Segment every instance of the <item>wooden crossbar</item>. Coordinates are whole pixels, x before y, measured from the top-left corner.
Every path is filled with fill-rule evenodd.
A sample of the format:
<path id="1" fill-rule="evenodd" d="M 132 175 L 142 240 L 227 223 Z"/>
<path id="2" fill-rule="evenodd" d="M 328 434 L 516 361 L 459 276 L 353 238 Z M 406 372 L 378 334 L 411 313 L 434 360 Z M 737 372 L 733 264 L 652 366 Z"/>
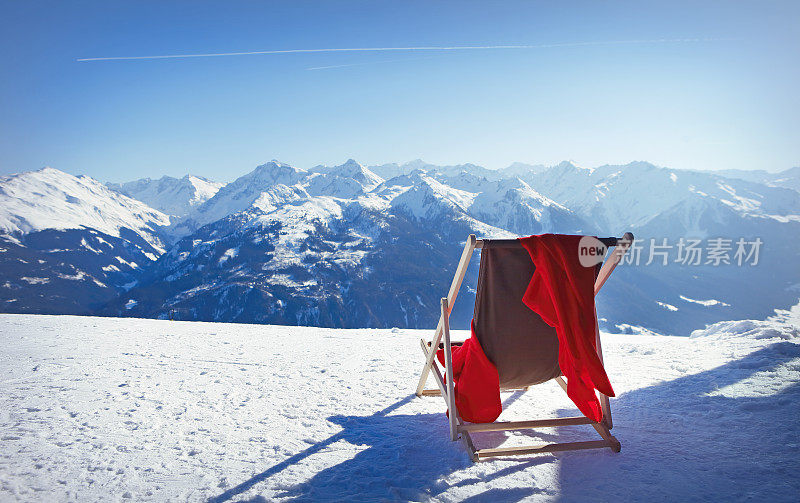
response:
<path id="1" fill-rule="evenodd" d="M 475 432 L 516 430 L 548 427 L 593 424 L 592 420 L 583 416 L 578 417 L 571 417 L 509 422 L 479 423 L 473 423 L 465 424 L 459 427 L 459 431 Z"/>
<path id="2" fill-rule="evenodd" d="M 451 341 L 451 346 L 454 347 L 462 346 L 465 343 L 462 341 Z M 438 346 L 438 349 L 444 349 L 444 343 L 440 343 Z M 426 344 L 430 347 L 432 344 L 430 341 Z"/>
<path id="3" fill-rule="evenodd" d="M 516 447 L 478 449 L 475 454 L 479 460 L 492 457 L 516 455 L 535 454 L 564 451 L 605 448 L 612 447 L 609 442 L 601 439 L 596 441 L 588 441 L 557 443 Z"/>
<path id="4" fill-rule="evenodd" d="M 424 390 L 429 392 L 431 396 L 446 396 L 447 394 L 445 386 L 443 377 L 438 367 L 434 365 L 432 368 L 434 379 L 437 384 L 439 388 L 438 390 Z M 421 339 L 420 342 L 422 349 L 427 358 L 428 355 L 428 349 L 424 340 L 425 339 Z"/>

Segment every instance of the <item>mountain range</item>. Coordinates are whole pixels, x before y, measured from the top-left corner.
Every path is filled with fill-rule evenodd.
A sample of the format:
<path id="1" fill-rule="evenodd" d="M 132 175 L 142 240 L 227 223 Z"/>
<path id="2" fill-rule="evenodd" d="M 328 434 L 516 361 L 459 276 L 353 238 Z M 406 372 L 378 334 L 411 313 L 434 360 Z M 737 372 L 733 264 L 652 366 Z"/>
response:
<path id="1" fill-rule="evenodd" d="M 439 166 L 420 161 L 366 167 L 350 159 L 343 164 L 302 169 L 273 160 L 225 185 L 192 175 L 109 184 L 49 168 L 0 178 L 0 312 L 91 314 L 175 319 L 345 327 L 432 327 L 436 324 L 438 300 L 447 290 L 467 234 L 490 238 L 505 238 L 549 232 L 611 236 L 633 231 L 641 245 L 639 263 L 622 264 L 597 299 L 602 323 L 607 329 L 643 333 L 685 334 L 721 319 L 762 317 L 795 304 L 800 296 L 800 251 L 800 168 L 774 174 L 763 171 L 707 172 L 670 169 L 643 162 L 585 168 L 566 161 L 552 167 L 517 163 L 498 171 L 471 164 Z M 728 263 L 688 265 L 677 260 L 681 239 L 708 243 L 729 239 Z M 465 329 L 469 323 L 479 261 L 473 260 L 453 316 L 453 326 Z M 739 266 L 734 254 L 737 240 L 763 243 L 755 256 Z M 650 241 L 671 247 L 666 265 L 661 265 L 665 246 L 650 259 Z"/>

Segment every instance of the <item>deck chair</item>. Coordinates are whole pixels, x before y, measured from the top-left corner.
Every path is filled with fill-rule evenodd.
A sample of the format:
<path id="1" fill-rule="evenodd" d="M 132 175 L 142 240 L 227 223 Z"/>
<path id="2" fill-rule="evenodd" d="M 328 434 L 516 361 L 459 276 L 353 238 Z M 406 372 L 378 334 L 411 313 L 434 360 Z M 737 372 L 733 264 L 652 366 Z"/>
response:
<path id="1" fill-rule="evenodd" d="M 522 298 L 535 268 L 527 251 L 517 239 L 477 239 L 475 235 L 469 235 L 447 296 L 441 299 L 441 315 L 432 341 L 420 341 L 425 360 L 416 393 L 417 397 L 441 395 L 447 404 L 451 440 L 463 441 L 473 461 L 494 457 L 584 449 L 607 448 L 619 453 L 621 444 L 609 431 L 613 428 L 609 398 L 601 393 L 599 399 L 604 418 L 599 424 L 584 416 L 507 422 L 469 423 L 462 421 L 456 409 L 453 380 L 444 378 L 442 371 L 452 376 L 452 348 L 456 343 L 451 342 L 449 317 L 474 250 L 482 249 L 473 321 L 476 335 L 485 354 L 497 367 L 501 390 L 526 389 L 530 386 L 553 380 L 566 392 L 567 386 L 558 364 L 558 341 L 555 330 L 544 322 L 538 315 L 522 303 Z M 572 425 L 592 425 L 603 440 L 557 443 L 517 447 L 476 449 L 470 434 L 477 432 L 531 429 Z M 633 241 L 633 234 L 627 233 L 621 238 L 603 238 L 599 240 L 608 248 L 615 247 L 603 264 L 597 264 L 594 291 L 596 296 Z M 445 369 L 440 369 L 434 354 L 440 348 L 444 350 Z M 425 389 L 429 373 L 433 375 L 439 389 Z M 599 330 L 595 325 L 597 354 L 603 361 Z"/>

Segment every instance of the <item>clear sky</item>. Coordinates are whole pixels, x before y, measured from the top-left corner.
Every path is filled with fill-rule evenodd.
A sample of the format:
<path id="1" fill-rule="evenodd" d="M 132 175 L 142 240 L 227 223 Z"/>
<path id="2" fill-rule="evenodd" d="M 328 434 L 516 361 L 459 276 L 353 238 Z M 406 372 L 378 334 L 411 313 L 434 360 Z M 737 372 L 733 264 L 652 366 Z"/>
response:
<path id="1" fill-rule="evenodd" d="M 784 170 L 800 163 L 800 1 L 543 2 L 329 1 L 322 2 L 156 1 L 49 2 L 0 0 L 0 174 L 50 167 L 111 181 L 192 173 L 223 181 L 230 180 L 273 158 L 306 168 L 318 164 L 338 164 L 351 157 L 367 165 L 416 159 L 445 164 L 471 162 L 498 169 L 515 161 L 551 164 L 568 158 L 586 166 L 644 160 L 676 168 Z M 77 61 L 86 58 L 174 55 L 304 49 L 481 46 L 534 46 L 525 48 L 454 50 L 311 52 L 185 58 Z"/>

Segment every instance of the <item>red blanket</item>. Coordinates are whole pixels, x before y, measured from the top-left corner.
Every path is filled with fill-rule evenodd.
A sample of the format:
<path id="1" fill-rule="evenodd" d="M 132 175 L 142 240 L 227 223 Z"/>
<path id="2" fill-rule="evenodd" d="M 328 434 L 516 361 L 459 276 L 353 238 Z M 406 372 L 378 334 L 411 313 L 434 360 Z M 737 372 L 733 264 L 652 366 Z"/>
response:
<path id="1" fill-rule="evenodd" d="M 594 267 L 583 267 L 579 261 L 579 243 L 581 236 L 542 234 L 520 239 L 521 244 L 527 249 L 536 267 L 535 271 L 523 298 L 525 304 L 542 317 L 545 322 L 556 329 L 559 345 L 559 365 L 567 381 L 567 394 L 584 415 L 597 422 L 601 421 L 603 416 L 595 389 L 608 396 L 615 396 L 614 392 L 596 350 L 595 328 L 596 323 L 593 286 L 595 279 Z"/>
<path id="2" fill-rule="evenodd" d="M 473 325 L 471 337 L 465 341 L 463 346 L 452 346 L 454 392 L 456 406 L 461 418 L 466 421 L 476 423 L 487 423 L 492 422 L 499 416 L 502 411 L 499 388 L 499 376 L 496 367 L 485 355 L 475 335 Z M 444 366 L 444 352 L 440 349 L 436 352 L 440 363 Z"/>

